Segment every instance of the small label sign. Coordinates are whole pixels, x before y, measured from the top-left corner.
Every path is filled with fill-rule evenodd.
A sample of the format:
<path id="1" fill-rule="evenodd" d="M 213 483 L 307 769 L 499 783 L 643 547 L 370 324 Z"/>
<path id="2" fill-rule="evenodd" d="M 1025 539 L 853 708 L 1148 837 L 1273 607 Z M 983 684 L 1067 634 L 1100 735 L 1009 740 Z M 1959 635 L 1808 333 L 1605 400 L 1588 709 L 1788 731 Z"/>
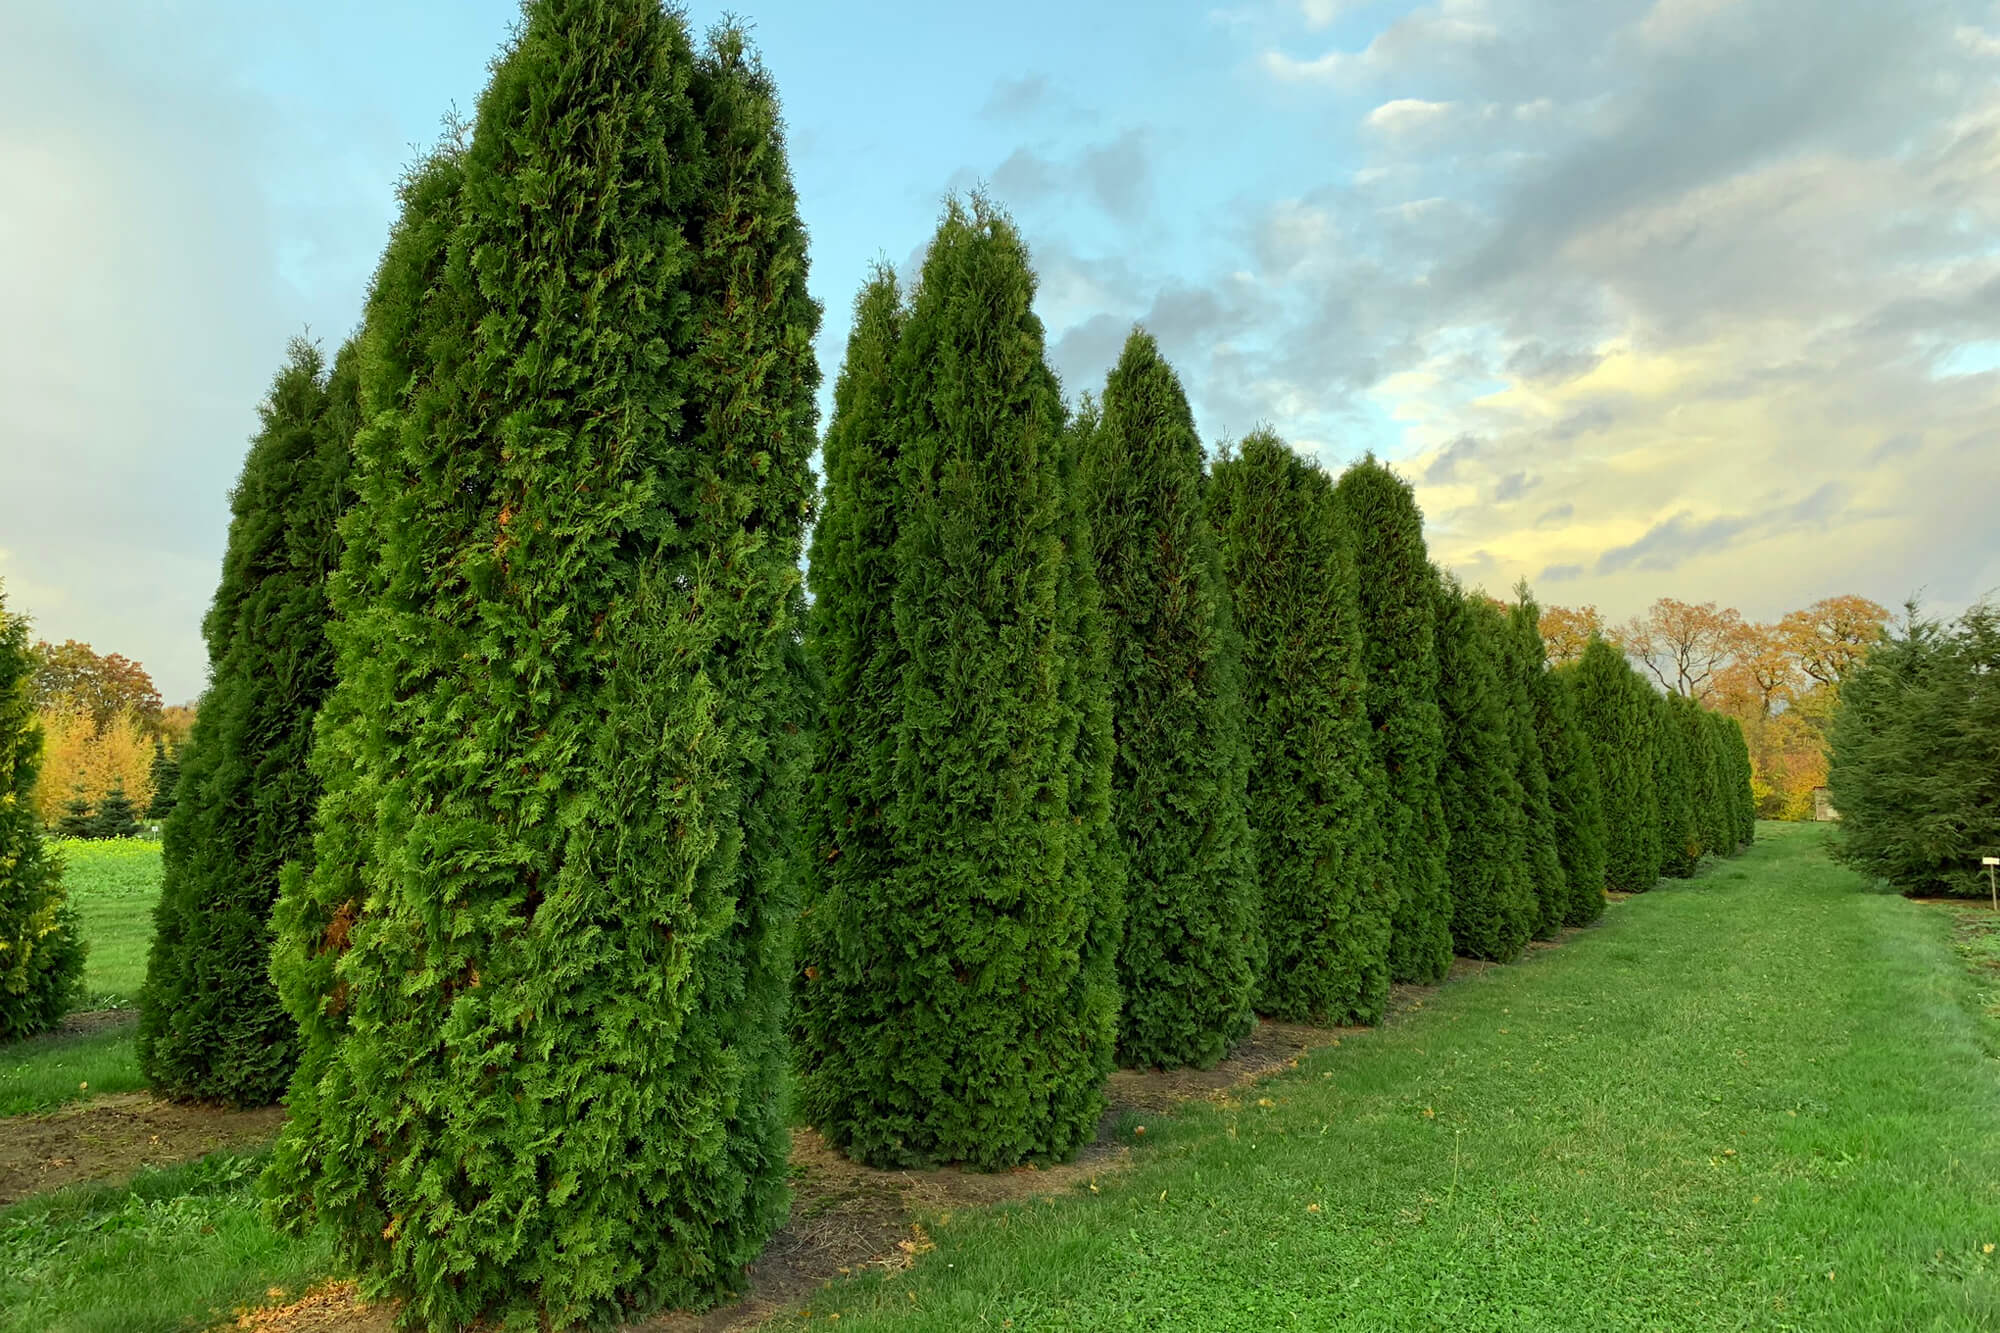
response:
<path id="1" fill-rule="evenodd" d="M 1982 857 L 1982 864 L 1986 866 L 2000 866 L 2000 857 Z"/>

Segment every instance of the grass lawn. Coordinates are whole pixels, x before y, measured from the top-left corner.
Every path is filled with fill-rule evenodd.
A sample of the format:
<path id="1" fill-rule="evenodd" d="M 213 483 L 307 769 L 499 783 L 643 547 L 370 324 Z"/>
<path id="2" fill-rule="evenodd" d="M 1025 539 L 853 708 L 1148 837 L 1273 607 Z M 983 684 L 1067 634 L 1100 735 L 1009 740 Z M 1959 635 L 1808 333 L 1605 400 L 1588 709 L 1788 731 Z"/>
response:
<path id="1" fill-rule="evenodd" d="M 1521 963 L 1453 984 L 1394 1026 L 1343 1042 L 1229 1107 L 1201 1107 L 1148 1126 L 1141 1166 L 1092 1195 L 937 1221 L 932 1251 L 909 1273 L 834 1286 L 780 1325 L 868 1329 L 2000 1329 L 2000 1043 L 1966 963 L 1953 952 L 1951 915 L 1876 892 L 1823 858 L 1820 828 L 1764 824 L 1751 852 L 1613 908 L 1602 926 Z"/>
<path id="2" fill-rule="evenodd" d="M 265 1302 L 274 1287 L 293 1295 L 332 1262 L 323 1240 L 292 1241 L 265 1225 L 254 1187 L 263 1158 L 223 1152 L 173 1168 L 144 1172 L 127 1187 L 71 1189 L 0 1210 L 0 1329 L 8 1333 L 135 1333 L 210 1327 L 227 1321 L 237 1306 Z"/>
<path id="3" fill-rule="evenodd" d="M 84 1009 L 128 1008 L 135 1005 L 144 978 L 161 878 L 160 843 L 140 840 L 93 841 L 63 840 L 51 843 L 65 861 L 65 882 L 87 944 Z M 146 1086 L 137 1066 L 133 1023 L 128 1020 L 81 1034 L 56 1034 L 0 1045 L 0 1117 L 42 1111 L 95 1095 L 138 1090 Z"/>

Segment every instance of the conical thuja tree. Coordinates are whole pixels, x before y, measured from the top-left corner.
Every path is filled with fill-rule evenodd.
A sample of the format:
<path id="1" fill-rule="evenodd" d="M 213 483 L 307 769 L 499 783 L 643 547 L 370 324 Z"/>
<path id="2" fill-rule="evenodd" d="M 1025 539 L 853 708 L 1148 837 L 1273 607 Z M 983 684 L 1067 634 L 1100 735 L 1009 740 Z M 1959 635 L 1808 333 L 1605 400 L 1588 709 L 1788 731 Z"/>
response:
<path id="1" fill-rule="evenodd" d="M 905 315 L 893 270 L 878 268 L 858 297 L 823 445 L 824 499 L 813 530 L 809 576 L 813 594 L 807 646 L 822 683 L 823 702 L 806 805 L 806 829 L 796 967 L 794 1025 L 803 1074 L 799 1084 L 806 1117 L 814 1124 L 832 1124 L 863 1074 L 845 1037 L 850 1026 L 872 1022 L 873 980 L 889 959 L 868 955 L 855 931 L 872 925 L 872 902 L 896 862 L 884 815 L 890 803 L 897 730 L 896 690 L 902 667 L 892 616 L 899 503 L 894 405 L 896 352 Z"/>
<path id="2" fill-rule="evenodd" d="M 1732 719 L 1724 732 L 1731 753 L 1733 772 L 1730 789 L 1734 809 L 1739 847 L 1749 845 L 1756 836 L 1756 806 L 1753 788 L 1753 768 L 1746 737 L 1741 726 Z"/>
<path id="3" fill-rule="evenodd" d="M 1565 667 L 1542 672 L 1535 682 L 1536 724 L 1548 770 L 1551 807 L 1567 893 L 1562 922 L 1570 926 L 1585 926 L 1601 917 L 1606 903 L 1606 832 L 1603 808 L 1603 785 L 1593 750 L 1577 716 L 1574 692 L 1566 683 L 1574 668 Z M 1539 610 L 1531 600 L 1525 600 L 1526 613 L 1538 618 Z"/>
<path id="4" fill-rule="evenodd" d="M 1659 810 L 1654 786 L 1651 691 L 1614 646 L 1594 637 L 1577 663 L 1565 670 L 1580 725 L 1590 744 L 1599 774 L 1606 831 L 1606 887 L 1621 893 L 1650 890 L 1659 874 Z"/>
<path id="5" fill-rule="evenodd" d="M 155 739 L 154 752 L 149 771 L 149 782 L 152 794 L 143 817 L 150 821 L 164 821 L 171 815 L 174 808 L 180 770 L 178 757 L 170 752 L 163 741 Z"/>
<path id="6" fill-rule="evenodd" d="M 336 525 L 349 497 L 349 447 L 357 422 L 357 366 L 353 350 L 344 350 L 330 381 L 317 348 L 296 340 L 261 409 L 262 423 L 231 497 L 232 520 L 221 580 L 204 623 L 211 677 L 186 749 L 186 793 L 163 829 L 163 879 L 141 1008 L 137 1047 L 141 1066 L 154 1088 L 171 1097 L 248 1106 L 271 1104 L 283 1096 L 295 1057 L 294 1027 L 269 979 L 270 917 L 285 864 L 307 853 L 319 785 L 308 768 L 314 720 L 333 676 L 326 584 L 340 557 Z"/>
<path id="7" fill-rule="evenodd" d="M 1551 938 L 1565 921 L 1571 896 L 1563 867 L 1550 788 L 1549 763 L 1538 724 L 1535 698 L 1538 682 L 1547 672 L 1545 647 L 1539 631 L 1539 615 L 1524 581 L 1517 589 L 1517 602 L 1505 610 L 1500 656 L 1512 748 L 1522 790 L 1526 859 L 1523 865 L 1536 898 L 1535 937 Z"/>
<path id="8" fill-rule="evenodd" d="M 1688 878 L 1694 873 L 1701 853 L 1699 825 L 1694 798 L 1693 756 L 1682 722 L 1676 695 L 1648 691 L 1655 737 L 1654 760 L 1655 786 L 1659 800 L 1660 822 L 1661 874 L 1675 878 Z"/>
<path id="9" fill-rule="evenodd" d="M 1386 779 L 1383 812 L 1387 875 L 1394 900 L 1389 966 L 1393 980 L 1425 984 L 1442 980 L 1452 961 L 1451 904 L 1447 863 L 1449 848 L 1439 784 L 1444 745 L 1435 636 L 1437 574 L 1427 555 L 1420 510 L 1409 484 L 1371 456 L 1344 471 L 1334 490 L 1355 537 L 1369 715 L 1377 758 Z"/>
<path id="10" fill-rule="evenodd" d="M 866 765 L 855 789 L 869 819 L 880 818 L 882 849 L 813 903 L 812 962 L 801 1061 L 814 1122 L 849 1154 L 879 1165 L 956 1160 L 989 1167 L 1071 1155 L 1094 1131 L 1115 1042 L 1117 878 L 1107 863 L 1109 732 L 1088 550 L 1076 550 L 1080 516 L 1065 486 L 1063 405 L 1044 359 L 1027 252 L 1011 223 L 980 198 L 947 206 L 893 350 L 890 438 L 893 496 L 861 487 L 850 446 L 864 433 L 860 362 L 881 353 L 882 333 L 850 351 L 850 412 L 832 504 L 882 504 L 892 515 L 893 571 L 866 560 L 844 572 L 832 554 L 828 600 L 874 598 L 887 572 L 895 658 L 843 674 L 838 652 L 823 653 L 830 695 L 888 693 L 829 702 L 849 715 L 888 717 L 887 735 L 856 735 Z M 816 607 L 816 637 L 822 628 L 880 611 L 858 605 Z M 837 840 L 848 823 L 839 811 L 817 815 Z"/>
<path id="11" fill-rule="evenodd" d="M 43 846 L 34 797 L 41 752 L 41 734 L 30 691 L 33 670 L 27 620 L 9 613 L 0 587 L 0 1043 L 47 1031 L 58 1023 L 80 990 L 84 951 L 76 916 L 68 903 L 62 881 L 62 866 Z"/>
<path id="12" fill-rule="evenodd" d="M 415 172 L 366 317 L 356 505 L 335 590 L 337 671 L 315 757 L 326 785 L 310 874 L 288 876 L 273 969 L 302 1033 L 302 1057 L 269 1180 L 288 1224 L 330 1223 L 344 1255 L 426 1327 L 602 1325 L 663 1304 L 702 1303 L 733 1287 L 783 1210 L 782 1032 L 790 857 L 806 711 L 796 564 L 810 495 L 814 309 L 770 83 L 727 32 L 698 60 L 680 21 L 650 0 L 531 4 L 482 101 L 469 144 Z"/>
<path id="13" fill-rule="evenodd" d="M 1210 489 L 1243 648 L 1245 734 L 1252 760 L 1247 801 L 1260 885 L 1267 956 L 1257 1004 L 1261 1012 L 1287 1019 L 1334 1023 L 1374 1022 L 1382 1015 L 1389 986 L 1388 950 L 1394 901 L 1384 863 L 1382 774 L 1370 732 L 1353 536 L 1326 475 L 1268 432 L 1257 432 L 1215 465 Z"/>
<path id="14" fill-rule="evenodd" d="M 1080 427 L 1079 480 L 1092 534 L 1108 644 L 1115 751 L 1113 782 L 1116 836 L 1127 850 L 1125 931 L 1117 971 L 1123 998 L 1118 1055 L 1124 1064 L 1168 1067 L 1213 1065 L 1252 1026 L 1252 994 L 1262 966 L 1258 906 L 1245 809 L 1247 758 L 1243 740 L 1239 672 L 1229 615 L 1228 593 L 1205 501 L 1202 448 L 1180 382 L 1149 335 L 1135 330 L 1109 376 L 1098 413 Z"/>
<path id="15" fill-rule="evenodd" d="M 1438 584 L 1437 642 L 1446 755 L 1441 778 L 1442 799 L 1450 841 L 1454 945 L 1460 955 L 1505 962 L 1518 957 L 1534 932 L 1541 910 L 1527 862 L 1528 831 L 1525 793 L 1520 782 L 1503 656 L 1511 629 L 1497 605 L 1448 579 Z"/>
<path id="16" fill-rule="evenodd" d="M 1681 732 L 1688 764 L 1687 778 L 1690 806 L 1690 829 L 1697 855 L 1728 855 L 1734 848 L 1725 833 L 1717 829 L 1715 816 L 1720 807 L 1717 777 L 1715 735 L 1708 721 L 1710 715 L 1693 699 L 1675 696 L 1675 722 Z"/>

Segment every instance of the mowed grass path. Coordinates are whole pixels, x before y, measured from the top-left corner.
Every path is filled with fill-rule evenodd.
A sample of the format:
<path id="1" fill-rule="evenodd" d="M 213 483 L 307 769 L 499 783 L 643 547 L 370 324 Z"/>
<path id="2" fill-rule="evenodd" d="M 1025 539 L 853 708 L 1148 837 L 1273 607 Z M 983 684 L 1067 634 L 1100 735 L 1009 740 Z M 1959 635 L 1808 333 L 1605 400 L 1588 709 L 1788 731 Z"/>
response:
<path id="1" fill-rule="evenodd" d="M 1993 1023 L 1972 1000 L 1973 980 L 1951 947 L 1949 914 L 1876 892 L 1824 859 L 1821 829 L 1764 824 L 1750 852 L 1611 909 L 1604 924 L 1517 964 L 1453 983 L 1402 1020 L 1308 1059 L 1298 1073 L 1247 1091 L 1238 1107 L 1200 1108 L 1147 1126 L 1140 1167 L 1088 1194 L 992 1214 L 943 1219 L 914 1272 L 832 1287 L 783 1324 L 858 1329 L 2000 1329 L 2000 1096 Z"/>
<path id="2" fill-rule="evenodd" d="M 153 913 L 161 888 L 161 845 L 155 841 L 129 840 L 103 841 L 63 840 L 53 845 L 65 864 L 64 880 L 87 944 L 83 1009 L 107 1009 L 135 1007 L 144 980 L 153 927 Z M 95 1095 L 143 1089 L 134 1046 L 136 1010 L 131 1019 L 82 1034 L 53 1034 L 0 1046 L 0 1117 L 42 1111 Z"/>

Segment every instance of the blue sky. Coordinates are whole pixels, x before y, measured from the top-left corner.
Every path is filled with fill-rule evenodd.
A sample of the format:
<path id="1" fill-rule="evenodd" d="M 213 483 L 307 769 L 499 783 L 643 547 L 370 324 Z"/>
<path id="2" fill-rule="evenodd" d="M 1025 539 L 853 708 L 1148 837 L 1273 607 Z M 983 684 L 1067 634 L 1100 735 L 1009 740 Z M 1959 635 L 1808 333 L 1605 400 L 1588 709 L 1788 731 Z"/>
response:
<path id="1" fill-rule="evenodd" d="M 1052 358 L 1072 395 L 1096 386 L 1133 321 L 1145 321 L 1177 361 L 1211 442 L 1267 424 L 1332 467 L 1373 448 L 1416 480 L 1439 560 L 1494 590 L 1527 576 L 1547 602 L 1591 602 L 1620 619 L 1662 594 L 1734 605 L 1760 619 L 1837 591 L 1962 605 L 2000 576 L 2000 6 L 1989 0 L 1430 0 L 1251 0 L 1230 4 L 739 4 L 782 90 L 824 325 L 820 356 L 831 384 L 853 294 L 877 257 L 912 273 L 945 193 L 982 184 L 1016 215 L 1036 254 Z M 80 637 L 146 661 L 171 700 L 197 694 L 205 671 L 197 624 L 215 583 L 232 484 L 261 394 L 289 336 L 307 326 L 331 348 L 350 330 L 392 215 L 394 179 L 451 106 L 470 114 L 513 4 L 101 4 L 0 8 L 0 580 L 45 637 Z"/>

